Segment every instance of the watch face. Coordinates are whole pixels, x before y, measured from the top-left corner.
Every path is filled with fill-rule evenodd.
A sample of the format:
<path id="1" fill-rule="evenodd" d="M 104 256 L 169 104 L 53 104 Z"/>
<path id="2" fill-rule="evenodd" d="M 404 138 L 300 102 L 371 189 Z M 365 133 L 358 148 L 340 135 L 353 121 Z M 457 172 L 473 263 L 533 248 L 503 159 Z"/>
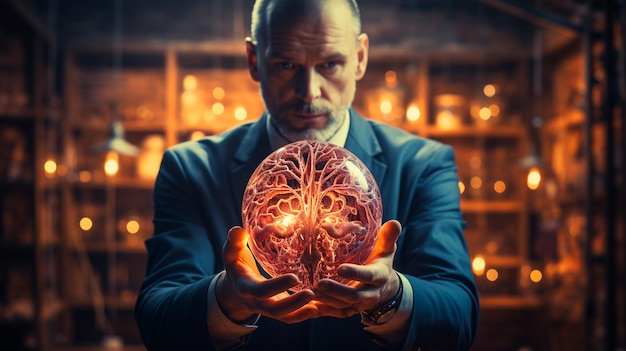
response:
<path id="1" fill-rule="evenodd" d="M 383 324 L 389 321 L 395 314 L 397 310 L 397 308 L 394 308 L 387 311 L 381 315 L 380 316 L 375 322 L 377 324 Z"/>

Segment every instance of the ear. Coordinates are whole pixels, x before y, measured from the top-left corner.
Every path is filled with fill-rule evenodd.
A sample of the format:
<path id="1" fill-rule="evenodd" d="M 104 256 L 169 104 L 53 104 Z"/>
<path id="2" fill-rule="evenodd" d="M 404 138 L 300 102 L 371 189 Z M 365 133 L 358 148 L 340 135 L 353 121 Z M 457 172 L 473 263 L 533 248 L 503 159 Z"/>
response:
<path id="1" fill-rule="evenodd" d="M 360 80 L 364 75 L 366 71 L 368 62 L 368 58 L 369 40 L 367 33 L 361 33 L 358 37 L 358 49 L 357 47 L 358 63 L 356 73 L 356 81 Z"/>
<path id="2" fill-rule="evenodd" d="M 254 81 L 259 81 L 259 76 L 257 64 L 257 57 L 256 46 L 252 38 L 248 37 L 246 39 L 246 54 L 248 69 L 251 76 Z"/>

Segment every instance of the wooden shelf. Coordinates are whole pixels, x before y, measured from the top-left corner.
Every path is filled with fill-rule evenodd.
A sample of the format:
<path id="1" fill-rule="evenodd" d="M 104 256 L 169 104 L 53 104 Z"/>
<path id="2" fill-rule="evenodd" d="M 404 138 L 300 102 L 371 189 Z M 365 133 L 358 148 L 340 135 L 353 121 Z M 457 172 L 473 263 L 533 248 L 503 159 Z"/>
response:
<path id="1" fill-rule="evenodd" d="M 115 179 L 108 181 L 102 180 L 102 181 L 76 182 L 71 184 L 78 189 L 105 189 L 109 187 L 120 189 L 136 189 L 149 190 L 153 189 L 155 180 L 147 180 L 134 178 L 120 177 L 115 177 Z"/>
<path id="2" fill-rule="evenodd" d="M 147 253 L 145 246 L 141 245 L 130 244 L 120 243 L 119 242 L 112 245 L 108 243 L 104 242 L 85 242 L 85 248 L 88 252 L 97 253 L 104 253 L 115 252 L 119 254 L 143 254 Z"/>
<path id="3" fill-rule="evenodd" d="M 426 129 L 426 133 L 429 137 L 436 138 L 456 138 L 469 137 L 473 138 L 482 137 L 490 138 L 509 139 L 511 138 L 518 139 L 525 137 L 525 130 L 520 126 L 488 126 L 484 127 L 476 126 L 462 126 L 451 129 L 446 129 L 433 126 L 431 126 Z"/>
<path id="4" fill-rule="evenodd" d="M 37 115 L 34 109 L 30 108 L 22 108 L 18 109 L 9 109 L 11 110 L 4 109 L 0 110 L 0 118 L 3 120 L 7 120 L 17 122 L 23 121 L 25 122 L 29 121 L 33 121 Z"/>
<path id="5" fill-rule="evenodd" d="M 461 210 L 465 212 L 492 213 L 500 213 L 517 212 L 524 211 L 526 204 L 519 200 L 461 200 Z"/>
<path id="6" fill-rule="evenodd" d="M 94 345 L 92 346 L 72 346 L 58 347 L 53 349 L 53 351 L 111 351 L 110 347 Z M 115 348 L 114 350 L 119 351 L 146 351 L 146 347 L 139 345 L 124 345 L 119 348 Z"/>
<path id="7" fill-rule="evenodd" d="M 50 320 L 55 318 L 61 314 L 65 310 L 66 306 L 61 300 L 55 299 L 52 303 L 45 306 L 44 305 L 42 316 L 44 320 Z"/>
<path id="8" fill-rule="evenodd" d="M 483 254 L 487 267 L 515 268 L 519 267 L 523 265 L 525 260 L 521 256 L 517 255 L 495 255 Z"/>
<path id="9" fill-rule="evenodd" d="M 107 308 L 111 309 L 124 310 L 133 310 L 135 306 L 136 295 L 132 300 L 124 300 L 105 298 L 104 304 Z M 94 301 L 78 300 L 80 301 L 72 301 L 68 303 L 71 307 L 81 309 L 90 309 L 94 308 Z"/>
<path id="10" fill-rule="evenodd" d="M 136 132 L 147 133 L 152 132 L 157 133 L 161 133 L 165 130 L 165 125 L 164 121 L 122 121 L 122 125 L 125 132 Z M 92 123 L 76 123 L 71 126 L 75 130 L 108 133 L 110 132 L 110 125 L 107 123 L 94 124 Z"/>
<path id="11" fill-rule="evenodd" d="M 544 301 L 540 297 L 534 296 L 480 296 L 480 305 L 481 309 L 536 309 L 540 308 L 544 305 Z"/>

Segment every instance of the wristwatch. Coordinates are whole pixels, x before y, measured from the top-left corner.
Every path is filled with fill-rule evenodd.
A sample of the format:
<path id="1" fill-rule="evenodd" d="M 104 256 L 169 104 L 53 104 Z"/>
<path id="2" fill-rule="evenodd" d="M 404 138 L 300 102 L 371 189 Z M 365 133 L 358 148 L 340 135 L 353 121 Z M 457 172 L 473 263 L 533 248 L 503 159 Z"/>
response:
<path id="1" fill-rule="evenodd" d="M 374 310 L 366 311 L 362 311 L 362 314 L 375 324 L 379 325 L 383 324 L 387 322 L 394 316 L 396 311 L 399 309 L 400 304 L 403 294 L 403 285 L 402 281 L 398 275 L 399 279 L 399 287 L 398 291 L 396 295 L 392 300 L 387 303 L 382 305 Z"/>

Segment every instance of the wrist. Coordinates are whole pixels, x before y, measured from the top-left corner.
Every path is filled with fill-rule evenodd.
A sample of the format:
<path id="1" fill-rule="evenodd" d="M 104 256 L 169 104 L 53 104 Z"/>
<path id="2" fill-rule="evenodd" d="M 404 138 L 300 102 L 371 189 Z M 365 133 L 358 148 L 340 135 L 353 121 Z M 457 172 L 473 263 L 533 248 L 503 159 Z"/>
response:
<path id="1" fill-rule="evenodd" d="M 390 320 L 395 314 L 399 308 L 403 295 L 403 285 L 402 281 L 397 273 L 396 273 L 398 284 L 398 288 L 395 294 L 392 299 L 380 305 L 376 309 L 361 311 L 364 316 L 375 324 L 383 324 Z"/>

